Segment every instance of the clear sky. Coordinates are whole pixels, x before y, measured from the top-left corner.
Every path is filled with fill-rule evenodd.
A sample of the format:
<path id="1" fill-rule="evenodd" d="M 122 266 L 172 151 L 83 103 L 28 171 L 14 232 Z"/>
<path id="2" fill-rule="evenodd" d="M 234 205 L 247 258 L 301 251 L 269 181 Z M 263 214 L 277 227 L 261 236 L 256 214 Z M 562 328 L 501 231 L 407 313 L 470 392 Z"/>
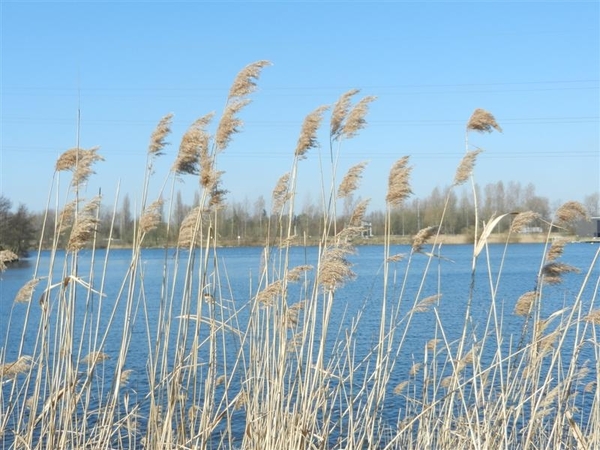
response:
<path id="1" fill-rule="evenodd" d="M 334 103 L 347 89 L 360 88 L 360 95 L 378 96 L 369 111 L 367 128 L 355 138 L 342 144 L 339 177 L 360 161 L 369 161 L 358 195 L 372 199 L 371 209 L 384 209 L 389 169 L 400 156 L 410 155 L 413 168 L 411 185 L 416 196 L 427 197 L 435 187 L 449 186 L 465 149 L 464 127 L 475 107 L 491 111 L 505 132 L 474 136 L 471 141 L 484 149 L 477 162 L 475 177 L 480 186 L 501 180 L 535 184 L 537 194 L 557 202 L 580 199 L 600 189 L 600 11 L 598 2 L 453 2 L 35 2 L 3 0 L 0 4 L 1 26 L 1 191 L 16 204 L 23 202 L 34 212 L 44 209 L 56 158 L 77 143 L 77 112 L 80 108 L 80 147 L 98 146 L 105 161 L 97 164 L 87 192 L 91 198 L 101 186 L 105 204 L 113 204 L 117 186 L 134 201 L 140 197 L 149 137 L 160 118 L 174 112 L 172 144 L 158 161 L 154 186 L 160 186 L 176 155 L 182 134 L 194 120 L 213 110 L 219 117 L 233 78 L 248 63 L 265 59 L 274 63 L 263 71 L 252 103 L 241 113 L 245 129 L 218 159 L 229 201 L 253 201 L 262 194 L 268 201 L 277 179 L 289 169 L 304 116 L 320 105 Z M 319 152 L 314 149 L 300 167 L 300 203 L 319 198 Z M 191 202 L 198 179 L 187 175 L 178 186 L 186 202 Z M 328 155 L 327 123 L 321 134 L 322 156 Z"/>

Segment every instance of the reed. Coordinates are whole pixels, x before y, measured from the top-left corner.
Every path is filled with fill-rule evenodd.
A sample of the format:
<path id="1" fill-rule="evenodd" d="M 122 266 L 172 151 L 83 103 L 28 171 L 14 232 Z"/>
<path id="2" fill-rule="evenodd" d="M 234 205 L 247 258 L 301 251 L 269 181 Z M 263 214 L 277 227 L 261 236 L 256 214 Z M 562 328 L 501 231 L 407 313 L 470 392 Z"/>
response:
<path id="1" fill-rule="evenodd" d="M 96 254 L 101 198 L 81 199 L 78 187 L 87 181 L 102 158 L 97 150 L 71 149 L 61 155 L 54 169 L 72 174 L 54 231 L 54 244 L 47 273 L 36 272 L 15 295 L 8 327 L 17 327 L 16 316 L 24 317 L 22 333 L 8 333 L 0 349 L 0 447 L 9 449 L 76 448 L 410 449 L 497 448 L 598 448 L 600 439 L 596 424 L 600 417 L 597 329 L 600 319 L 598 304 L 598 252 L 589 267 L 575 267 L 563 260 L 568 241 L 548 239 L 531 289 L 512 299 L 502 298 L 506 256 L 512 249 L 507 238 L 500 266 L 493 267 L 487 238 L 500 221 L 510 221 L 510 235 L 540 217 L 530 212 L 499 211 L 494 217 L 473 217 L 478 229 L 473 238 L 472 260 L 464 270 L 472 275 L 461 299 L 446 294 L 445 264 L 449 264 L 439 239 L 446 213 L 417 233 L 402 254 L 391 245 L 391 214 L 412 195 L 410 156 L 402 157 L 389 168 L 385 238 L 380 270 L 373 280 L 361 280 L 356 266 L 357 241 L 371 199 L 360 200 L 348 217 L 338 217 L 338 203 L 359 191 L 366 161 L 354 164 L 336 186 L 337 162 L 346 140 L 357 137 L 375 97 L 367 96 L 351 105 L 359 90 L 348 90 L 331 106 L 319 106 L 304 119 L 296 147 L 290 150 L 291 170 L 276 180 L 262 259 L 252 269 L 249 293 L 241 296 L 230 286 L 228 268 L 219 240 L 226 194 L 217 160 L 243 125 L 239 115 L 249 104 L 267 60 L 244 67 L 233 82 L 218 123 L 212 125 L 212 112 L 198 119 L 185 131 L 166 180 L 155 180 L 154 166 L 165 154 L 173 115 L 165 115 L 151 134 L 132 250 L 118 286 L 107 286 L 107 271 L 112 268 L 110 244 L 103 258 Z M 299 265 L 291 260 L 294 247 L 302 244 L 293 227 L 298 179 L 310 150 L 320 148 L 321 139 L 330 142 L 331 166 L 321 172 L 323 223 L 315 257 Z M 160 273 L 146 272 L 144 242 L 163 220 L 170 224 L 171 207 L 162 218 L 164 202 L 173 203 L 173 188 L 163 201 L 163 187 L 183 176 L 198 177 L 198 202 L 177 229 L 170 230 Z M 492 114 L 477 108 L 466 124 L 466 153 L 451 181 L 451 190 L 474 178 L 479 148 L 471 149 L 468 133 L 502 131 Z M 589 217 L 578 202 L 567 202 L 558 209 L 553 224 L 567 229 L 575 220 Z M 362 305 L 348 305 L 347 293 L 357 283 L 372 284 Z M 145 347 L 145 367 L 133 367 L 133 341 Z M 462 318 L 460 330 L 443 315 L 447 304 Z M 561 290 L 559 303 L 556 294 L 567 277 L 578 277 L 578 288 Z M 516 333 L 505 324 L 508 313 L 516 315 L 523 325 Z M 155 201 L 148 198 L 154 183 L 160 193 Z M 0 252 L 0 269 L 13 257 Z M 91 256 L 91 265 L 83 264 L 83 249 Z M 55 176 L 52 189 L 59 192 L 62 182 Z M 320 130 L 329 113 L 329 128 Z"/>

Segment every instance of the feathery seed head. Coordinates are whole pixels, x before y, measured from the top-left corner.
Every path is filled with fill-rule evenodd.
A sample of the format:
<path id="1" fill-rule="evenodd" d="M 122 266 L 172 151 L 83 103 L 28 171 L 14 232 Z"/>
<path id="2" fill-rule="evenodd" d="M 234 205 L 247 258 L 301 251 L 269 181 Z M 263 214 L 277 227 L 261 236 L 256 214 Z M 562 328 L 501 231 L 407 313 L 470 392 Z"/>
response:
<path id="1" fill-rule="evenodd" d="M 10 263 L 19 259 L 17 254 L 9 250 L 0 250 L 0 272 L 2 272 L 7 269 L 6 268 L 6 263 Z"/>
<path id="2" fill-rule="evenodd" d="M 15 303 L 28 303 L 31 299 L 35 288 L 38 284 L 40 280 L 39 278 L 34 278 L 26 283 L 18 292 L 14 300 Z"/>
<path id="3" fill-rule="evenodd" d="M 201 161 L 201 154 L 204 148 L 207 152 L 210 137 L 204 129 L 214 114 L 211 113 L 195 121 L 186 132 L 182 139 L 177 157 L 173 165 L 172 170 L 178 174 L 188 174 L 195 175 L 199 173 L 198 167 Z"/>
<path id="4" fill-rule="evenodd" d="M 30 370 L 32 360 L 31 356 L 24 355 L 19 357 L 16 361 L 0 364 L 0 379 L 2 378 L 6 379 L 11 378 L 15 378 L 19 374 L 24 373 Z"/>
<path id="5" fill-rule="evenodd" d="M 557 223 L 566 224 L 572 223 L 574 221 L 579 219 L 589 221 L 590 219 L 587 209 L 580 203 L 575 201 L 568 201 L 558 208 L 555 214 L 555 220 Z"/>
<path id="6" fill-rule="evenodd" d="M 477 149 L 472 151 L 468 151 L 461 161 L 461 162 L 456 172 L 453 185 L 458 186 L 464 183 L 471 176 L 477 157 L 482 151 L 481 149 Z"/>
<path id="7" fill-rule="evenodd" d="M 564 239 L 557 239 L 553 240 L 551 245 L 547 252 L 546 257 L 546 261 L 549 262 L 554 261 L 562 255 L 564 251 L 564 248 L 569 240 L 562 238 Z"/>
<path id="8" fill-rule="evenodd" d="M 369 103 L 373 102 L 377 98 L 374 96 L 367 96 L 362 99 L 350 110 L 344 123 L 341 132 L 342 136 L 348 139 L 354 137 L 358 132 L 366 126 L 366 121 L 365 117 L 368 112 Z"/>
<path id="9" fill-rule="evenodd" d="M 318 281 L 326 292 L 333 291 L 342 285 L 346 280 L 355 278 L 355 274 L 351 269 L 352 265 L 345 256 L 353 252 L 350 248 L 341 246 L 329 248 L 324 252 L 318 272 Z"/>
<path id="10" fill-rule="evenodd" d="M 350 108 L 350 104 L 352 97 L 356 95 L 359 91 L 358 89 L 352 89 L 341 95 L 337 102 L 334 105 L 330 122 L 330 136 L 332 140 L 336 140 L 340 138 L 343 132 L 343 127 Z"/>
<path id="11" fill-rule="evenodd" d="M 273 206 L 272 208 L 273 212 L 277 212 L 283 207 L 285 203 L 289 198 L 289 187 L 290 173 L 286 173 L 280 177 L 272 193 L 272 202 Z"/>
<path id="12" fill-rule="evenodd" d="M 370 199 L 366 199 L 359 202 L 352 213 L 349 220 L 349 226 L 356 227 L 360 227 L 365 213 L 368 206 L 370 202 Z"/>
<path id="13" fill-rule="evenodd" d="M 412 193 L 409 182 L 409 178 L 413 167 L 408 166 L 409 156 L 404 156 L 394 163 L 390 171 L 388 182 L 388 191 L 386 197 L 386 201 L 390 207 L 400 206 Z"/>
<path id="14" fill-rule="evenodd" d="M 537 293 L 534 291 L 530 291 L 521 295 L 517 301 L 514 310 L 514 314 L 521 316 L 527 316 L 530 312 L 533 305 L 537 297 Z"/>
<path id="15" fill-rule="evenodd" d="M 584 320 L 591 323 L 596 325 L 600 325 L 600 309 L 596 309 L 592 311 L 589 314 L 584 317 Z"/>
<path id="16" fill-rule="evenodd" d="M 318 143 L 316 135 L 322 121 L 324 112 L 329 109 L 329 106 L 320 106 L 308 115 L 304 120 L 299 138 L 297 144 L 295 155 L 300 159 L 304 159 L 308 150 L 317 147 Z"/>
<path id="17" fill-rule="evenodd" d="M 342 180 L 339 187 L 337 195 L 338 198 L 344 198 L 348 196 L 358 188 L 358 184 L 361 178 L 364 169 L 368 163 L 366 161 L 358 164 L 350 168 Z"/>
<path id="18" fill-rule="evenodd" d="M 415 253 L 421 252 L 423 246 L 427 241 L 430 238 L 434 235 L 438 228 L 437 226 L 430 226 L 420 230 L 413 238 L 412 247 L 412 251 Z"/>
<path id="19" fill-rule="evenodd" d="M 161 220 L 161 214 L 163 203 L 163 199 L 158 199 L 148 206 L 141 216 L 139 225 L 141 234 L 147 233 L 152 230 L 156 229 Z"/>
<path id="20" fill-rule="evenodd" d="M 532 222 L 540 218 L 539 214 L 532 211 L 526 211 L 517 214 L 512 221 L 510 231 L 512 233 L 519 233 L 523 228 L 527 226 Z"/>
<path id="21" fill-rule="evenodd" d="M 148 150 L 148 154 L 158 156 L 162 156 L 164 148 L 168 143 L 164 140 L 171 131 L 171 127 L 173 115 L 171 112 L 161 119 L 153 132 L 151 136 L 150 142 Z"/>
<path id="22" fill-rule="evenodd" d="M 239 72 L 231 86 L 229 94 L 229 99 L 244 97 L 252 93 L 256 90 L 256 82 L 259 78 L 263 68 L 272 65 L 268 60 L 261 60 L 250 64 L 245 67 Z"/>
<path id="23" fill-rule="evenodd" d="M 500 132 L 502 132 L 501 128 L 496 121 L 493 115 L 484 109 L 479 108 L 474 111 L 469 120 L 467 124 L 467 131 L 472 130 L 474 131 L 491 133 L 495 129 Z"/>
<path id="24" fill-rule="evenodd" d="M 237 117 L 237 114 L 246 106 L 250 103 L 250 99 L 239 99 L 228 102 L 222 115 L 217 128 L 215 136 L 215 142 L 219 152 L 224 150 L 228 146 L 232 139 L 233 135 L 239 133 L 243 125 L 243 121 Z"/>
<path id="25" fill-rule="evenodd" d="M 567 264 L 559 262 L 553 261 L 544 265 L 542 269 L 542 273 L 544 277 L 544 281 L 549 284 L 558 284 L 562 282 L 561 275 L 565 273 L 578 273 L 580 270 L 577 268 Z"/>
<path id="26" fill-rule="evenodd" d="M 92 351 L 82 359 L 82 362 L 86 363 L 89 365 L 94 365 L 99 362 L 102 362 L 108 359 L 109 359 L 109 355 L 105 353 L 98 351 Z"/>
<path id="27" fill-rule="evenodd" d="M 189 212 L 181 223 L 177 245 L 180 248 L 188 248 L 196 244 L 200 221 L 202 217 L 202 208 L 198 205 Z"/>

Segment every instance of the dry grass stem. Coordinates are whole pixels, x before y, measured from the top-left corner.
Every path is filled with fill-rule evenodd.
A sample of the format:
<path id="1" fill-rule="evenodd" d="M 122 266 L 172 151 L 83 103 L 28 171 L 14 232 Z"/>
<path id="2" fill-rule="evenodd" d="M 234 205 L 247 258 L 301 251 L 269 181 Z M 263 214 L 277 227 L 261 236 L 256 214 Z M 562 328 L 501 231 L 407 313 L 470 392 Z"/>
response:
<path id="1" fill-rule="evenodd" d="M 400 206 L 412 193 L 409 182 L 409 178 L 413 167 L 408 166 L 409 158 L 408 156 L 404 156 L 394 163 L 390 171 L 388 182 L 388 189 L 386 199 L 387 204 L 391 207 Z"/>
<path id="2" fill-rule="evenodd" d="M 412 245 L 412 249 L 413 253 L 417 253 L 422 251 L 423 246 L 436 232 L 438 228 L 437 226 L 430 226 L 420 230 L 413 238 Z"/>
<path id="3" fill-rule="evenodd" d="M 517 214 L 513 219 L 511 224 L 510 233 L 518 233 L 522 231 L 526 227 L 536 220 L 540 218 L 540 214 L 532 211 L 526 211 Z"/>
<path id="4" fill-rule="evenodd" d="M 156 156 L 162 156 L 164 148 L 167 144 L 165 140 L 167 136 L 171 131 L 171 127 L 173 114 L 169 113 L 161 119 L 153 132 L 151 136 L 150 142 L 148 150 L 148 154 Z"/>
<path id="5" fill-rule="evenodd" d="M 324 112 L 328 110 L 330 106 L 320 106 L 308 115 L 305 117 L 295 151 L 295 156 L 301 159 L 306 158 L 306 154 L 311 148 L 316 148 L 318 144 L 317 133 L 322 121 Z"/>
<path id="6" fill-rule="evenodd" d="M 590 221 L 589 215 L 587 210 L 581 203 L 574 201 L 568 201 L 558 208 L 555 214 L 555 222 L 563 224 L 569 224 L 577 220 L 583 220 Z"/>
<path id="7" fill-rule="evenodd" d="M 368 112 L 368 108 L 370 103 L 376 100 L 376 96 L 367 96 L 360 100 L 349 112 L 343 125 L 341 134 L 346 138 L 352 138 L 362 129 L 366 126 L 366 121 L 365 117 Z"/>
<path id="8" fill-rule="evenodd" d="M 362 163 L 357 164 L 350 168 L 342 180 L 339 187 L 337 195 L 338 198 L 343 198 L 347 197 L 357 189 L 365 167 L 369 163 L 365 162 L 360 162 Z"/>
<path id="9" fill-rule="evenodd" d="M 517 301 L 514 310 L 514 314 L 521 316 L 527 316 L 530 312 L 533 305 L 537 297 L 537 291 L 530 291 L 521 295 Z"/>
<path id="10" fill-rule="evenodd" d="M 358 89 L 352 89 L 341 95 L 337 102 L 334 105 L 330 122 L 330 136 L 332 140 L 336 140 L 342 135 L 344 122 L 348 114 L 352 97 L 356 95 L 359 91 Z"/>
<path id="11" fill-rule="evenodd" d="M 139 225 L 141 233 L 144 234 L 149 232 L 157 228 L 162 218 L 162 209 L 163 203 L 162 199 L 154 201 L 151 205 L 149 205 L 146 209 L 141 216 Z"/>
<path id="12" fill-rule="evenodd" d="M 463 158 L 457 169 L 455 176 L 453 185 L 458 186 L 462 184 L 469 179 L 473 171 L 477 156 L 483 151 L 480 149 L 475 149 L 477 150 L 468 151 Z"/>
<path id="13" fill-rule="evenodd" d="M 244 97 L 254 92 L 257 86 L 256 82 L 259 78 L 263 68 L 271 65 L 270 61 L 264 60 L 258 61 L 248 65 L 241 70 L 236 77 L 230 88 L 229 95 L 229 99 Z"/>
<path id="14" fill-rule="evenodd" d="M 234 134 L 240 133 L 243 126 L 243 122 L 237 115 L 242 109 L 250 103 L 250 99 L 242 99 L 238 100 L 235 100 L 228 103 L 219 122 L 215 135 L 215 142 L 218 150 L 222 151 L 228 146 L 232 139 Z"/>
<path id="15" fill-rule="evenodd" d="M 495 129 L 500 132 L 502 132 L 501 128 L 496 121 L 493 115 L 487 111 L 479 108 L 474 111 L 467 124 L 467 130 L 472 130 L 480 132 L 486 132 L 491 133 Z"/>
<path id="16" fill-rule="evenodd" d="M 30 302 L 35 288 L 38 284 L 41 278 L 34 278 L 26 283 L 18 292 L 14 300 L 15 303 L 26 303 Z"/>

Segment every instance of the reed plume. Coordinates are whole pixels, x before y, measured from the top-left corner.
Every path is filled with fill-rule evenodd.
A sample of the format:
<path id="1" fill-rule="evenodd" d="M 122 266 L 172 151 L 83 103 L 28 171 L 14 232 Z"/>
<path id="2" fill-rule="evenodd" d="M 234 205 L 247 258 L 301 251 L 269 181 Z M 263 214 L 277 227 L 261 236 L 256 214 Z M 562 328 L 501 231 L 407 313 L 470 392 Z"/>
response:
<path id="1" fill-rule="evenodd" d="M 409 158 L 408 156 L 404 156 L 394 163 L 390 171 L 388 182 L 388 189 L 386 197 L 386 201 L 390 207 L 400 206 L 412 193 L 409 182 L 409 178 L 413 167 L 408 166 Z"/>
<path id="2" fill-rule="evenodd" d="M 352 97 L 356 95 L 359 91 L 358 89 L 352 89 L 341 95 L 337 102 L 334 105 L 330 122 L 330 136 L 332 140 L 337 140 L 342 136 L 344 124 L 350 108 L 350 104 Z"/>
<path id="3" fill-rule="evenodd" d="M 99 222 L 97 218 L 97 213 L 100 203 L 100 197 L 96 197 L 83 207 L 83 209 L 76 218 L 75 222 L 73 226 L 67 246 L 68 251 L 77 251 L 83 249 L 90 241 L 96 233 Z"/>
<path id="4" fill-rule="evenodd" d="M 199 172 L 200 159 L 203 149 L 208 149 L 210 137 L 211 136 L 204 130 L 214 115 L 210 113 L 196 120 L 185 133 L 182 139 L 177 157 L 172 167 L 172 171 L 178 174 L 184 174 L 197 175 Z"/>
<path id="5" fill-rule="evenodd" d="M 362 176 L 364 169 L 368 163 L 366 162 L 362 162 L 357 164 L 350 168 L 342 180 L 339 187 L 337 195 L 338 198 L 343 198 L 347 197 L 358 188 L 359 182 Z"/>
<path id="6" fill-rule="evenodd" d="M 361 226 L 366 210 L 370 202 L 370 199 L 366 199 L 359 202 L 354 209 L 350 217 L 348 222 L 349 226 L 356 227 Z"/>
<path id="7" fill-rule="evenodd" d="M 472 130 L 474 131 L 491 133 L 495 128 L 498 132 L 502 132 L 502 128 L 498 124 L 495 119 L 493 115 L 487 111 L 479 108 L 474 111 L 469 120 L 467 124 L 467 131 Z"/>
<path id="8" fill-rule="evenodd" d="M 32 357 L 25 355 L 19 357 L 16 361 L 0 364 L 0 379 L 7 379 L 14 378 L 18 375 L 29 371 L 31 367 L 31 363 Z"/>
<path id="9" fill-rule="evenodd" d="M 280 177 L 272 193 L 272 210 L 275 212 L 280 210 L 289 198 L 289 186 L 290 174 L 286 173 Z"/>
<path id="10" fill-rule="evenodd" d="M 453 184 L 454 186 L 458 186 L 462 184 L 469 179 L 473 171 L 477 156 L 483 151 L 480 149 L 475 149 L 477 150 L 468 151 L 462 159 L 456 172 Z"/>
<path id="11" fill-rule="evenodd" d="M 544 265 L 542 269 L 542 273 L 544 277 L 544 281 L 549 284 L 558 284 L 562 282 L 562 274 L 567 273 L 578 273 L 580 270 L 577 268 L 572 266 L 565 263 L 553 261 Z"/>
<path id="12" fill-rule="evenodd" d="M 282 294 L 284 285 L 283 284 L 283 280 L 276 280 L 268 285 L 268 286 L 257 294 L 256 300 L 260 303 L 266 306 L 272 306 L 276 297 Z"/>
<path id="13" fill-rule="evenodd" d="M 91 174 L 96 173 L 92 170 L 92 166 L 95 162 L 104 160 L 104 158 L 97 153 L 99 148 L 100 147 L 94 147 L 90 149 L 73 148 L 66 151 L 60 155 L 55 165 L 55 171 L 73 171 L 72 185 L 77 186 L 86 182 Z"/>
<path id="14" fill-rule="evenodd" d="M 553 240 L 551 245 L 546 254 L 546 261 L 549 262 L 554 261 L 562 255 L 564 251 L 564 247 L 565 247 L 568 241 L 568 240 L 564 238 L 562 239 L 557 239 Z"/>
<path id="15" fill-rule="evenodd" d="M 241 70 L 236 77 L 230 88 L 229 95 L 229 99 L 244 97 L 254 92 L 257 86 L 256 82 L 259 78 L 263 68 L 272 65 L 270 61 L 264 60 L 258 61 L 248 65 Z"/>
<path id="16" fill-rule="evenodd" d="M 242 109 L 250 103 L 250 99 L 241 99 L 228 102 L 220 120 L 215 135 L 215 142 L 218 151 L 222 151 L 228 146 L 232 139 L 233 135 L 239 133 L 243 125 L 243 121 L 237 116 Z"/>
<path id="17" fill-rule="evenodd" d="M 413 238 L 412 245 L 412 249 L 413 253 L 417 253 L 422 252 L 422 248 L 425 243 L 434 235 L 438 228 L 437 226 L 429 226 L 418 231 L 418 232 Z"/>
<path id="18" fill-rule="evenodd" d="M 301 277 L 304 273 L 308 271 L 313 270 L 313 266 L 309 265 L 301 265 L 293 268 L 288 272 L 286 276 L 286 280 L 289 282 L 295 282 L 299 281 Z"/>
<path id="19" fill-rule="evenodd" d="M 34 291 L 36 286 L 39 284 L 40 278 L 34 278 L 26 283 L 17 293 L 14 300 L 15 303 L 26 303 L 30 302 Z"/>
<path id="20" fill-rule="evenodd" d="M 540 218 L 540 214 L 532 211 L 526 211 L 517 214 L 512 221 L 510 229 L 510 233 L 517 233 L 521 232 L 523 228 L 524 228 L 534 221 Z"/>
<path id="21" fill-rule="evenodd" d="M 318 282 L 325 290 L 330 292 L 343 285 L 346 280 L 352 279 L 357 275 L 351 270 L 352 264 L 347 258 L 347 255 L 354 252 L 350 248 L 343 246 L 336 246 L 328 249 L 324 252 L 318 273 Z"/>
<path id="22" fill-rule="evenodd" d="M 421 313 L 429 311 L 430 307 L 436 303 L 438 302 L 441 297 L 441 294 L 437 294 L 430 296 L 423 299 L 411 310 L 416 313 Z"/>
<path id="23" fill-rule="evenodd" d="M 530 291 L 521 295 L 517 301 L 514 310 L 515 315 L 523 316 L 527 316 L 530 312 L 533 305 L 538 295 L 536 291 Z"/>
<path id="24" fill-rule="evenodd" d="M 569 224 L 579 219 L 589 221 L 589 215 L 587 210 L 581 203 L 574 201 L 568 201 L 562 205 L 558 208 L 555 214 L 555 222 L 563 224 Z"/>
<path id="25" fill-rule="evenodd" d="M 169 113 L 160 120 L 156 127 L 151 136 L 150 143 L 148 149 L 148 154 L 156 156 L 160 156 L 164 154 L 164 147 L 168 144 L 165 140 L 168 135 L 171 131 L 171 129 L 173 114 Z"/>
<path id="26" fill-rule="evenodd" d="M 584 317 L 584 320 L 591 323 L 596 325 L 600 325 L 600 309 L 596 309 L 592 311 L 589 314 Z"/>
<path id="27" fill-rule="evenodd" d="M 299 159 L 305 159 L 307 151 L 318 146 L 318 141 L 316 135 L 322 121 L 324 112 L 328 110 L 330 106 L 320 106 L 308 115 L 305 117 L 295 151 L 295 156 Z"/>
<path id="28" fill-rule="evenodd" d="M 181 248 L 187 248 L 195 245 L 197 236 L 198 224 L 201 219 L 202 210 L 201 206 L 197 206 L 188 213 L 182 222 L 179 231 L 177 246 Z"/>
<path id="29" fill-rule="evenodd" d="M 162 216 L 163 199 L 158 199 L 148 206 L 142 214 L 140 218 L 139 228 L 142 234 L 148 233 L 152 230 L 156 229 L 161 220 Z"/>
<path id="30" fill-rule="evenodd" d="M 103 352 L 97 351 L 92 351 L 81 360 L 82 362 L 87 364 L 91 366 L 91 365 L 95 365 L 96 363 L 105 361 L 109 359 L 109 355 Z"/>
<path id="31" fill-rule="evenodd" d="M 346 138 L 352 138 L 362 129 L 366 126 L 366 121 L 365 117 L 368 112 L 368 108 L 370 103 L 376 100 L 376 96 L 367 96 L 360 100 L 350 111 L 342 127 L 341 135 Z"/>
<path id="32" fill-rule="evenodd" d="M 0 250 L 0 272 L 1 272 L 5 271 L 7 267 L 5 263 L 10 263 L 18 260 L 19 259 L 18 255 L 13 252 L 9 250 Z"/>

